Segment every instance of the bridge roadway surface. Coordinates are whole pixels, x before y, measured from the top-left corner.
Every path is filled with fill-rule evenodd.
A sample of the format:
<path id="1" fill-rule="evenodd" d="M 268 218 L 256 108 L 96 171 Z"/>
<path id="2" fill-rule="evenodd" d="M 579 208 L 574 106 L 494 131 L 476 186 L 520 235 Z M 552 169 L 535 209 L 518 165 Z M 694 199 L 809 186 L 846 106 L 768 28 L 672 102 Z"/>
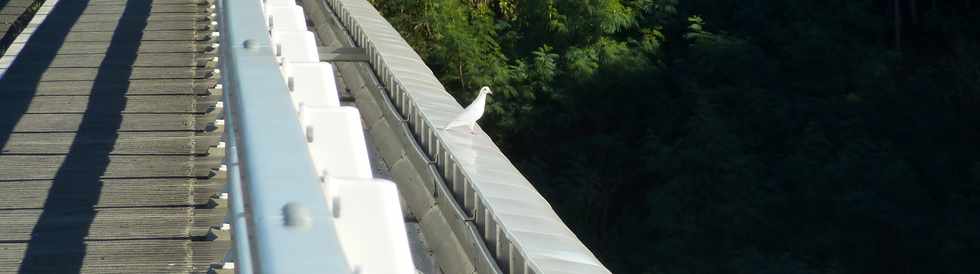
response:
<path id="1" fill-rule="evenodd" d="M 210 264 L 220 261 L 229 247 L 229 241 L 215 239 L 208 234 L 209 227 L 221 224 L 227 210 L 209 203 L 209 198 L 221 191 L 224 181 L 217 169 L 224 157 L 216 148 L 222 129 L 213 125 L 218 113 L 213 109 L 220 93 L 211 89 L 215 84 L 211 30 L 208 4 L 198 0 L 62 0 L 51 7 L 56 0 L 48 0 L 38 14 L 11 45 L 0 65 L 7 68 L 0 79 L 0 258 L 0 273 L 191 273 L 206 272 Z M 10 27 L 10 19 L 29 8 L 33 1 L 0 0 L 4 31 Z M 11 61 L 15 51 L 20 56 Z"/>

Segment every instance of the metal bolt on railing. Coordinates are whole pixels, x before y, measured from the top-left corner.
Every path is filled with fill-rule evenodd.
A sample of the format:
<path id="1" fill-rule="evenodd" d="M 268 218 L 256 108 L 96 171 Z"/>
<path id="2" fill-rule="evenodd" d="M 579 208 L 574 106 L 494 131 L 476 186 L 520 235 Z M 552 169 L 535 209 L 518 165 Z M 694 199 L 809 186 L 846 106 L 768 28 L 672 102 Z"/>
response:
<path id="1" fill-rule="evenodd" d="M 309 229 L 312 225 L 313 220 L 309 209 L 296 202 L 290 202 L 283 206 L 284 225 L 288 227 L 300 229 Z"/>
<path id="2" fill-rule="evenodd" d="M 334 218 L 340 218 L 341 214 L 341 202 L 340 197 L 334 197 L 331 201 L 332 205 L 331 206 L 331 210 Z"/>

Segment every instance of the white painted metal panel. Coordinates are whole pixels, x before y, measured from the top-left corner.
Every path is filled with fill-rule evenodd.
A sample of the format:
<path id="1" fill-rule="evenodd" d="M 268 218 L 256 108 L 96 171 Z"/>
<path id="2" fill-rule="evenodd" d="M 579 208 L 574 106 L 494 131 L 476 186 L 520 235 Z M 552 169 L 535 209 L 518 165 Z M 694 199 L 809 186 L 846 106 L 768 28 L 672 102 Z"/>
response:
<path id="1" fill-rule="evenodd" d="M 269 6 L 265 8 L 267 16 L 267 23 L 270 29 L 274 31 L 279 30 L 284 30 L 303 31 L 307 30 L 305 19 L 302 7 L 295 5 L 287 5 L 283 6 Z"/>
<path id="2" fill-rule="evenodd" d="M 340 107 L 338 91 L 334 77 L 334 71 L 332 65 L 328 63 L 283 63 L 282 69 L 292 96 L 294 106 L 297 111 L 303 106 L 312 107 Z"/>
<path id="3" fill-rule="evenodd" d="M 293 0 L 263 0 L 263 5 L 266 9 L 270 7 L 281 6 L 285 6 L 294 5 L 297 3 Z"/>
<path id="4" fill-rule="evenodd" d="M 314 63 L 319 62 L 319 56 L 315 37 L 313 33 L 308 31 L 273 30 L 271 36 L 272 41 L 274 45 L 274 52 L 280 62 L 307 63 Z"/>
<path id="5" fill-rule="evenodd" d="M 315 107 L 305 106 L 300 109 L 300 121 L 306 128 L 308 141 L 314 163 L 321 175 L 328 177 L 350 178 L 369 179 L 373 177 L 358 110 L 352 107 Z"/>
<path id="6" fill-rule="evenodd" d="M 411 257 L 398 194 L 395 184 L 386 180 L 357 180 L 342 178 L 328 178 L 324 191 L 327 199 L 331 204 L 340 241 L 349 262 L 355 273 L 366 274 L 416 274 Z"/>

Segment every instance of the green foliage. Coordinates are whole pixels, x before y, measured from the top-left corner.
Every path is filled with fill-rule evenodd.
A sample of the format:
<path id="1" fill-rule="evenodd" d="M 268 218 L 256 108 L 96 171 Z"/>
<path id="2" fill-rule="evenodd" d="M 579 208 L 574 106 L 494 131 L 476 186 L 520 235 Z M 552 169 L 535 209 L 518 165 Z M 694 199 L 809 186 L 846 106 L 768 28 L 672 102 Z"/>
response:
<path id="1" fill-rule="evenodd" d="M 421 55 L 449 90 L 463 103 L 472 99 L 480 85 L 490 85 L 495 91 L 482 124 L 590 248 L 616 273 L 979 273 L 973 260 L 980 251 L 980 108 L 980 24 L 975 23 L 980 6 L 967 1 L 865 0 L 799 1 L 732 0 L 506 0 L 484 1 L 434 0 L 372 0 Z"/>

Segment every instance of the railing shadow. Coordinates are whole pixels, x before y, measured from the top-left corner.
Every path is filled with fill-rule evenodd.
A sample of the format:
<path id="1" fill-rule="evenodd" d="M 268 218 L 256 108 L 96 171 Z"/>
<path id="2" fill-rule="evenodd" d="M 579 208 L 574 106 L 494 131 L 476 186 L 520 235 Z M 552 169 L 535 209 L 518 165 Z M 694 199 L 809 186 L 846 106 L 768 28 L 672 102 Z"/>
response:
<path id="1" fill-rule="evenodd" d="M 152 1 L 146 0 L 125 1 L 125 6 L 119 18 L 120 22 L 108 42 L 104 58 L 91 85 L 88 103 L 67 154 L 55 174 L 41 213 L 28 241 L 19 273 L 79 273 L 88 250 L 85 239 L 96 216 L 95 207 L 99 200 L 103 184 L 101 180 L 110 162 L 109 154 L 112 150 L 122 122 L 122 112 L 125 107 L 125 91 L 137 54 L 138 44 L 150 13 Z M 65 40 L 69 33 L 89 4 L 89 0 L 60 0 L 47 17 L 29 39 L 18 57 L 0 80 L 0 100 L 17 100 L 22 103 L 10 104 L 0 111 L 0 148 L 6 145 L 15 131 L 18 123 L 27 113 L 33 97 L 39 92 L 38 86 L 62 47 L 70 43 Z M 85 140 L 100 140 L 93 143 Z"/>
<path id="2" fill-rule="evenodd" d="M 0 0 L 0 54 L 2 54 L 13 41 L 18 33 L 22 30 L 33 15 L 35 11 L 43 2 L 43 0 L 32 0 L 29 5 L 25 6 L 26 2 L 19 2 L 11 3 L 11 0 Z"/>

